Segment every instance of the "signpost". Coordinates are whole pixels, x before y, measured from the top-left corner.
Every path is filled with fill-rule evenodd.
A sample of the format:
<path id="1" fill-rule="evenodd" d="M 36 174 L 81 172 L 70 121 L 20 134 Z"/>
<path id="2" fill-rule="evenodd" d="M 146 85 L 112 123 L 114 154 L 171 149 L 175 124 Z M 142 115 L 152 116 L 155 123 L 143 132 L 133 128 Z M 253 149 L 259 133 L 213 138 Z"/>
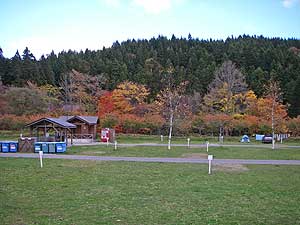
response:
<path id="1" fill-rule="evenodd" d="M 206 149 L 208 153 L 208 149 L 209 143 L 210 142 L 206 141 Z"/>
<path id="2" fill-rule="evenodd" d="M 43 167 L 43 151 L 39 151 L 40 165 L 42 169 Z"/>
<path id="3" fill-rule="evenodd" d="M 211 173 L 211 164 L 213 159 L 213 155 L 208 155 L 208 164 L 209 162 L 208 172 L 209 176 Z"/>

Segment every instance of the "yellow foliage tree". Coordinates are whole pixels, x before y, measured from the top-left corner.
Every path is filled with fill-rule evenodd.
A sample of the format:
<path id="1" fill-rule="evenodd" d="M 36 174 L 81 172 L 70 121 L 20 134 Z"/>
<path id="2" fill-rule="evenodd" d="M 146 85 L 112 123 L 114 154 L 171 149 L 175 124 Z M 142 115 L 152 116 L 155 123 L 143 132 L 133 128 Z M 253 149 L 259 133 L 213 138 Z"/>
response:
<path id="1" fill-rule="evenodd" d="M 125 81 L 118 85 L 116 89 L 112 92 L 112 97 L 115 108 L 118 112 L 123 113 L 128 113 L 132 111 L 135 107 L 145 102 L 149 94 L 149 90 L 143 85 L 128 81 Z"/>

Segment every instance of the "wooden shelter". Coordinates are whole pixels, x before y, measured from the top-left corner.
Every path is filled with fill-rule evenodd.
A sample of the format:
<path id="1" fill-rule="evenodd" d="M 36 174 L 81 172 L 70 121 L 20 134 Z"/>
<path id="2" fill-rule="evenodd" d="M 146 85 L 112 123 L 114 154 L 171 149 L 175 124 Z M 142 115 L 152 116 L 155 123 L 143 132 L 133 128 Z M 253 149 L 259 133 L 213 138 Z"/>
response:
<path id="1" fill-rule="evenodd" d="M 76 125 L 76 129 L 74 130 L 73 137 L 75 139 L 90 139 L 94 140 L 96 139 L 98 120 L 99 122 L 98 117 L 94 116 L 74 116 L 67 118 L 66 122 Z M 60 117 L 61 119 L 66 117 L 64 116 L 65 117 Z"/>
<path id="2" fill-rule="evenodd" d="M 62 116 L 58 118 L 42 118 L 31 123 L 25 126 L 30 128 L 31 136 L 35 136 L 38 141 L 63 141 L 69 144 L 69 139 L 72 146 L 73 142 L 73 139 L 80 140 L 84 139 L 92 141 L 96 139 L 97 128 L 98 122 L 98 117 L 94 116 Z"/>
<path id="3" fill-rule="evenodd" d="M 73 144 L 72 133 L 73 135 L 75 128 L 76 130 L 76 125 L 73 124 L 63 120 L 64 119 L 56 118 L 42 118 L 38 120 L 26 125 L 26 127 L 29 127 L 30 129 L 31 136 L 36 136 L 38 141 L 63 141 L 67 143 L 68 143 L 68 136 L 71 137 L 71 144 Z M 52 132 L 52 136 L 51 137 L 50 132 Z"/>

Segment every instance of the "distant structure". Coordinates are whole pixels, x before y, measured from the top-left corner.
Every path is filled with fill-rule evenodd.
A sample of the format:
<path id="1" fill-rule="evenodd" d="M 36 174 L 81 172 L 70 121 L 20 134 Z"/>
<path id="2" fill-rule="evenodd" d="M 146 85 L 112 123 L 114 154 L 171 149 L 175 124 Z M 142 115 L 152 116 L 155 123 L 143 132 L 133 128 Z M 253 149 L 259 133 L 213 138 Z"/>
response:
<path id="1" fill-rule="evenodd" d="M 99 120 L 97 116 L 62 116 L 58 118 L 45 117 L 32 122 L 26 125 L 26 127 L 29 127 L 31 136 L 35 136 L 38 141 L 63 141 L 67 143 L 73 144 L 73 142 L 82 142 L 86 141 L 91 142 L 95 140 L 97 132 L 97 127 Z"/>

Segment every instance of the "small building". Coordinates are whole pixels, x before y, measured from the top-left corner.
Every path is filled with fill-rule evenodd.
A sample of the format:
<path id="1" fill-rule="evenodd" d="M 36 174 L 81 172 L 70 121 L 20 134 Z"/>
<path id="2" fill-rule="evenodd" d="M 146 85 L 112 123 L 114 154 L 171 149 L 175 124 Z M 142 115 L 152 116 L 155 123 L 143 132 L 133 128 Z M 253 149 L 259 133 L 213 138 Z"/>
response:
<path id="1" fill-rule="evenodd" d="M 42 118 L 31 123 L 26 125 L 26 127 L 30 127 L 31 136 L 36 136 L 38 141 L 62 141 L 73 144 L 73 141 L 82 140 L 92 141 L 96 139 L 98 121 L 99 121 L 98 117 L 94 116 L 62 116 L 58 118 L 52 118 L 48 117 L 46 118 Z"/>
<path id="2" fill-rule="evenodd" d="M 71 144 L 73 144 L 72 135 L 73 134 L 75 129 L 76 129 L 76 125 L 67 122 L 61 119 L 57 118 L 52 118 L 48 117 L 46 118 L 42 118 L 32 122 L 32 123 L 26 125 L 26 127 L 29 127 L 31 136 L 35 136 L 37 139 L 37 141 L 63 141 L 67 143 L 68 143 L 68 138 L 69 136 L 71 140 Z"/>
<path id="3" fill-rule="evenodd" d="M 76 125 L 75 132 L 74 130 L 73 137 L 75 139 L 91 139 L 95 140 L 96 138 L 98 121 L 99 121 L 97 116 L 74 116 L 67 118 L 66 122 Z M 61 119 L 66 117 L 60 117 Z"/>

